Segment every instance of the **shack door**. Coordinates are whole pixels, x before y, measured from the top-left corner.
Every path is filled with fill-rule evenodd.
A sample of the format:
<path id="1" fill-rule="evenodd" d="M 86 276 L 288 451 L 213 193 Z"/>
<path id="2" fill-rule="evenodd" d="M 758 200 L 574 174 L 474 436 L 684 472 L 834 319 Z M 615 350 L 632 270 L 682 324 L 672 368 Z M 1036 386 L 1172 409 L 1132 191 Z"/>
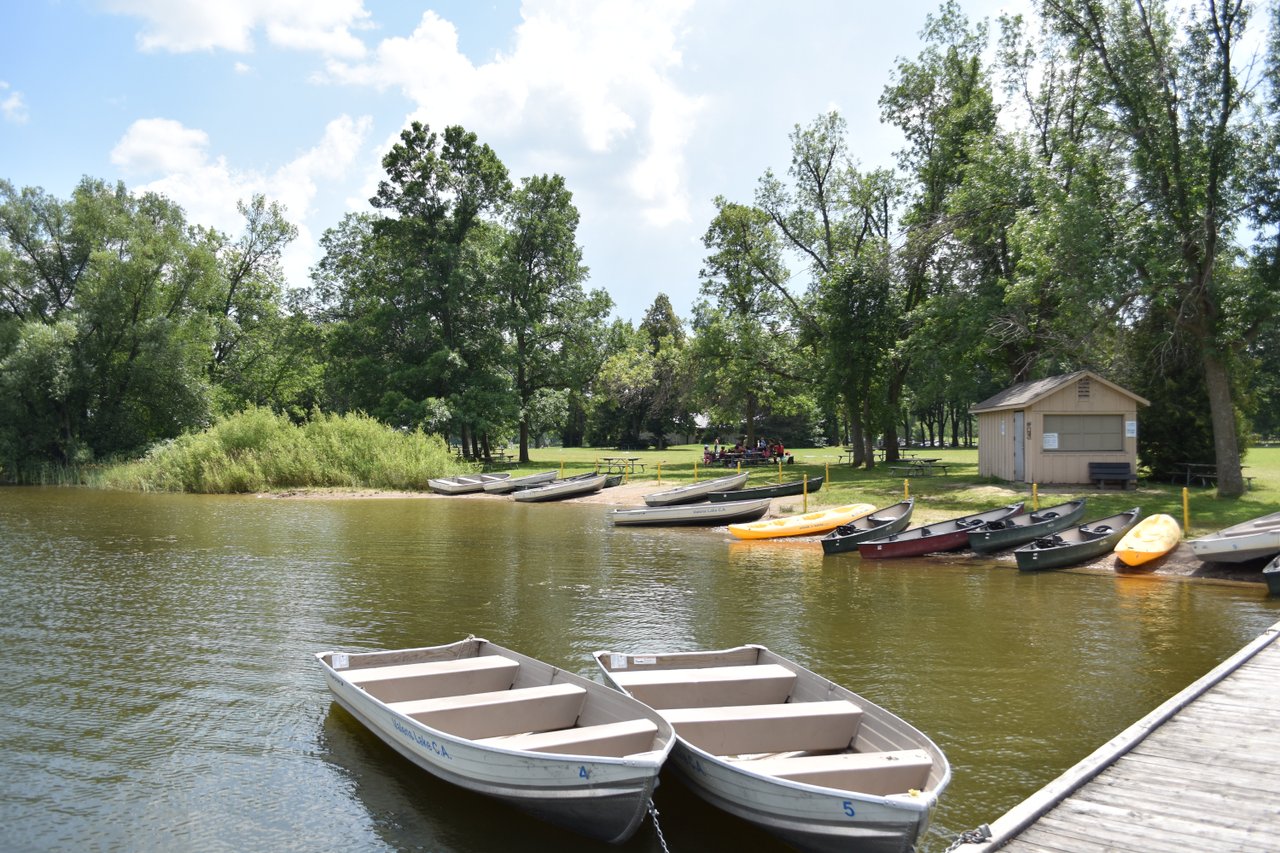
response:
<path id="1" fill-rule="evenodd" d="M 1014 457 L 1014 472 L 1013 481 L 1018 482 L 1025 482 L 1025 411 L 1015 411 L 1013 417 Z"/>

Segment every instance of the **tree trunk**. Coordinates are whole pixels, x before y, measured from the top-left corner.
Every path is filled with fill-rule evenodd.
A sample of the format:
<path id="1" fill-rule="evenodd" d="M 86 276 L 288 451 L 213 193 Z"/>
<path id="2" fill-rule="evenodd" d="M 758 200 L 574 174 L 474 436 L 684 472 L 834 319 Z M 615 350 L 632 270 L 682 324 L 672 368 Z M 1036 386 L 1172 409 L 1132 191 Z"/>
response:
<path id="1" fill-rule="evenodd" d="M 1206 346 L 1203 358 L 1204 373 L 1208 392 L 1217 470 L 1218 497 L 1238 497 L 1244 493 L 1244 482 L 1241 470 L 1241 458 L 1236 429 L 1235 414 L 1228 370 L 1220 356 L 1210 347 Z"/>

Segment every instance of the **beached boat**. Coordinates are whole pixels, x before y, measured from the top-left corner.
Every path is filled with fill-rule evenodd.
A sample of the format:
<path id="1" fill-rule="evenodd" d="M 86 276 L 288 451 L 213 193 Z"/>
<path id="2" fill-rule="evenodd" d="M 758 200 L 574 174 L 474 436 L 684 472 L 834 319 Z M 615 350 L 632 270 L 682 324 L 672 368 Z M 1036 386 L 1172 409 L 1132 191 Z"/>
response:
<path id="1" fill-rule="evenodd" d="M 1023 512 L 1001 520 L 994 521 L 970 531 L 967 536 L 969 548 L 979 553 L 992 553 L 1003 550 L 1013 549 L 1042 536 L 1048 535 L 1073 525 L 1084 515 L 1086 504 L 1086 499 L 1079 499 L 1052 506 L 1039 511 Z"/>
<path id="2" fill-rule="evenodd" d="M 486 484 L 496 482 L 504 481 L 510 478 L 510 472 L 501 472 L 431 479 L 428 480 L 428 487 L 439 494 L 454 495 L 478 492 L 483 490 Z"/>
<path id="3" fill-rule="evenodd" d="M 881 538 L 905 529 L 910 522 L 914 504 L 914 498 L 904 500 L 891 506 L 876 510 L 870 514 L 841 526 L 822 538 L 821 542 L 826 555 L 856 551 L 858 544 L 869 539 Z"/>
<path id="4" fill-rule="evenodd" d="M 710 492 L 739 490 L 746 482 L 750 472 L 741 472 L 732 475 L 692 483 L 644 496 L 645 503 L 649 506 L 667 506 L 700 501 L 705 499 Z"/>
<path id="5" fill-rule="evenodd" d="M 1263 576 L 1268 588 L 1269 596 L 1280 596 L 1280 557 L 1277 557 L 1265 566 L 1263 570 Z"/>
<path id="6" fill-rule="evenodd" d="M 514 492 L 512 496 L 516 501 L 526 502 L 555 501 L 599 492 L 604 486 L 607 475 L 602 474 L 596 475 L 587 474 L 555 481 L 547 484 Z"/>
<path id="7" fill-rule="evenodd" d="M 671 726 L 658 713 L 602 684 L 477 638 L 436 647 L 365 653 L 323 652 L 316 655 L 335 699 L 364 726 L 411 762 L 441 779 L 506 802 L 537 817 L 603 841 L 618 843 L 630 838 L 645 816 L 660 768 L 675 743 Z"/>
<path id="8" fill-rule="evenodd" d="M 1200 560 L 1208 562 L 1243 562 L 1270 557 L 1280 553 L 1280 511 L 1247 521 L 1189 541 L 1192 551 Z"/>
<path id="9" fill-rule="evenodd" d="M 1007 506 L 907 529 L 888 536 L 859 543 L 857 547 L 861 557 L 869 559 L 901 558 L 960 549 L 967 546 L 969 532 L 993 521 L 1003 520 L 1022 511 L 1023 503 L 1019 501 Z"/>
<path id="10" fill-rule="evenodd" d="M 768 512 L 770 505 L 769 497 L 746 501 L 674 505 L 670 506 L 622 508 L 611 511 L 609 517 L 614 525 L 652 525 L 656 526 L 695 525 L 714 526 L 758 519 Z"/>
<path id="11" fill-rule="evenodd" d="M 607 474 L 603 488 L 612 488 L 621 485 L 625 474 L 619 473 L 614 474 Z"/>
<path id="12" fill-rule="evenodd" d="M 722 651 L 620 654 L 601 650 L 595 656 L 608 681 L 659 711 L 674 726 L 678 740 L 670 764 L 696 793 L 708 802 L 771 833 L 802 851 L 911 851 L 926 829 L 938 799 L 950 780 L 950 767 L 942 751 L 923 733 L 889 711 L 763 647 L 752 645 Z"/>
<path id="13" fill-rule="evenodd" d="M 824 480 L 823 475 L 784 483 L 739 489 L 731 491 L 710 492 L 706 495 L 707 499 L 713 502 L 742 500 L 766 497 L 772 498 L 797 495 L 807 493 L 811 494 L 820 490 Z"/>
<path id="14" fill-rule="evenodd" d="M 1039 538 L 1015 550 L 1014 554 L 1020 571 L 1036 571 L 1058 569 L 1086 562 L 1112 552 L 1116 545 L 1137 522 L 1141 510 L 1137 507 L 1123 513 L 1089 522 L 1078 527 L 1065 529 L 1046 537 Z"/>
<path id="15" fill-rule="evenodd" d="M 806 513 L 747 523 L 729 525 L 728 530 L 734 536 L 740 539 L 766 539 L 799 536 L 822 535 L 875 511 L 875 504 L 859 503 Z"/>
<path id="16" fill-rule="evenodd" d="M 1176 547 L 1182 536 L 1182 529 L 1174 518 L 1166 514 L 1157 513 L 1149 516 L 1141 520 L 1126 533 L 1115 546 L 1114 551 L 1124 564 L 1131 567 L 1139 566 L 1163 556 Z"/>
<path id="17" fill-rule="evenodd" d="M 532 474 L 492 481 L 484 484 L 483 489 L 486 493 L 497 494 L 505 494 L 520 488 L 545 484 L 556 479 L 557 471 L 551 470 Z"/>

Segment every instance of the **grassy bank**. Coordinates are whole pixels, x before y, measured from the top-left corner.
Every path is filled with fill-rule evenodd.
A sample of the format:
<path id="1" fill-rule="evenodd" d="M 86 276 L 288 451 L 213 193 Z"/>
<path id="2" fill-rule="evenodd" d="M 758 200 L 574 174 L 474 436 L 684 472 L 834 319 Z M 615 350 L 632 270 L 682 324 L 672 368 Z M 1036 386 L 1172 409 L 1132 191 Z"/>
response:
<path id="1" fill-rule="evenodd" d="M 156 447 L 141 461 L 106 467 L 90 478 L 92 486 L 149 491 L 181 491 L 201 493 L 236 493 L 305 488 L 365 488 L 399 490 L 426 490 L 428 479 L 462 473 L 476 467 L 457 462 L 445 442 L 437 436 L 397 431 L 361 415 L 319 415 L 300 425 L 264 409 L 252 409 L 221 420 L 204 432 L 184 436 Z"/>
<path id="2" fill-rule="evenodd" d="M 905 491 L 917 499 L 916 516 L 924 521 L 932 521 L 1021 499 L 1031 503 L 1032 487 L 978 477 L 977 449 L 930 449 L 926 455 L 940 458 L 948 468 L 947 474 L 912 478 L 907 482 L 883 465 L 871 470 L 855 469 L 839 461 L 840 447 L 793 449 L 795 463 L 781 468 L 784 481 L 820 474 L 830 475 L 821 492 L 810 497 L 810 508 L 866 501 L 882 505 L 901 499 Z M 1192 486 L 1188 491 L 1192 535 L 1202 534 L 1280 509 L 1280 448 L 1254 448 L 1249 451 L 1245 473 L 1253 478 L 1252 489 L 1239 499 L 1218 499 L 1214 489 Z M 633 456 L 646 466 L 643 474 L 636 473 L 633 479 L 662 480 L 663 485 L 687 483 L 697 479 L 724 475 L 735 470 L 701 465 L 702 445 L 687 445 L 658 450 L 627 452 L 594 448 L 547 448 L 530 450 L 531 462 L 525 472 L 563 465 L 567 475 L 593 469 L 602 456 Z M 1080 485 L 1038 488 L 1041 507 L 1077 497 L 1088 497 L 1090 518 L 1109 515 L 1139 505 L 1144 514 L 1166 512 L 1183 523 L 1182 485 L 1143 480 L 1136 490 L 1098 489 Z M 777 482 L 780 474 L 776 466 L 754 466 L 748 486 Z M 801 511 L 800 498 L 794 498 L 794 511 Z"/>

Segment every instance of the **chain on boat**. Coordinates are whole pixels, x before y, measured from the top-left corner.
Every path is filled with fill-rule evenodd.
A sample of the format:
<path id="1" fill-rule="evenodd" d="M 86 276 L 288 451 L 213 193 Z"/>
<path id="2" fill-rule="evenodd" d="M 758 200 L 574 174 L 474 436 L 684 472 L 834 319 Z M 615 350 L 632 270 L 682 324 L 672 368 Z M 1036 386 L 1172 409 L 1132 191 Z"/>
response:
<path id="1" fill-rule="evenodd" d="M 666 842 L 659 823 L 659 813 L 652 799 L 650 799 L 648 805 L 648 811 L 655 829 L 661 850 L 665 853 L 671 853 Z"/>
<path id="2" fill-rule="evenodd" d="M 964 844 L 975 844 L 990 840 L 993 837 L 988 824 L 981 824 L 978 828 L 961 833 L 953 843 L 946 849 L 945 853 L 951 853 Z"/>

